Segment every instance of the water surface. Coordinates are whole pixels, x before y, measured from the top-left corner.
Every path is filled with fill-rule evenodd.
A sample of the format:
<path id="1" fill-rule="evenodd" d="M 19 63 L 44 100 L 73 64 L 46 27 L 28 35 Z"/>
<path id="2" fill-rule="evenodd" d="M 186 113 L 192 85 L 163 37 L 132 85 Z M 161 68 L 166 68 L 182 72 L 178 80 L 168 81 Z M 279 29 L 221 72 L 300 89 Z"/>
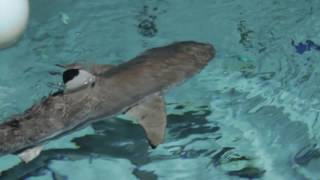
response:
<path id="1" fill-rule="evenodd" d="M 56 180 L 69 179 L 73 180 L 88 179 L 151 179 L 186 179 L 211 180 L 256 179 L 294 180 L 315 179 L 320 177 L 319 121 L 320 101 L 319 89 L 320 57 L 319 15 L 320 1 L 314 0 L 251 1 L 219 0 L 161 0 L 123 0 L 65 1 L 31 0 L 31 17 L 28 28 L 22 40 L 15 47 L 0 51 L 0 101 L 1 119 L 23 111 L 32 104 L 57 88 L 56 84 L 61 82 L 61 77 L 52 73 L 62 71 L 54 64 L 75 62 L 117 64 L 127 61 L 149 48 L 160 46 L 179 40 L 192 40 L 213 43 L 217 51 L 217 56 L 201 73 L 184 84 L 167 92 L 168 129 L 165 143 L 153 150 L 148 147 L 141 128 L 137 124 L 117 118 L 104 120 L 84 129 L 49 143 L 40 157 L 28 164 L 22 164 L 14 155 L 4 156 L 0 159 L 0 167 L 3 172 L 2 179 L 52 179 Z"/>

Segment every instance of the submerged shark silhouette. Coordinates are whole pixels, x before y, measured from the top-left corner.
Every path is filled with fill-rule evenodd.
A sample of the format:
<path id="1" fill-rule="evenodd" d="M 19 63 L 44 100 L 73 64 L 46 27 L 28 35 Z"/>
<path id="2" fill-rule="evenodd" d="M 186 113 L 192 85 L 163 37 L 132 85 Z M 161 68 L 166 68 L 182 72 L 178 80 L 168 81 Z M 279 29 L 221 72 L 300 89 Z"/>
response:
<path id="1" fill-rule="evenodd" d="M 11 118 L 0 125 L 0 154 L 19 153 L 20 157 L 26 162 L 30 161 L 40 153 L 42 149 L 40 145 L 49 139 L 54 138 L 65 133 L 93 122 L 103 117 L 109 117 L 118 115 L 123 113 L 137 120 L 139 124 L 143 127 L 150 145 L 154 148 L 162 142 L 164 138 L 166 122 L 165 104 L 162 95 L 163 91 L 193 76 L 206 66 L 209 61 L 214 57 L 215 51 L 212 45 L 190 41 L 178 42 L 162 47 L 150 49 L 133 59 L 117 66 L 105 65 L 93 65 L 90 67 L 85 67 L 80 64 L 75 64 L 64 66 L 67 69 L 85 69 L 95 76 L 94 82 L 73 91 L 53 94 L 43 99 L 21 114 Z"/>

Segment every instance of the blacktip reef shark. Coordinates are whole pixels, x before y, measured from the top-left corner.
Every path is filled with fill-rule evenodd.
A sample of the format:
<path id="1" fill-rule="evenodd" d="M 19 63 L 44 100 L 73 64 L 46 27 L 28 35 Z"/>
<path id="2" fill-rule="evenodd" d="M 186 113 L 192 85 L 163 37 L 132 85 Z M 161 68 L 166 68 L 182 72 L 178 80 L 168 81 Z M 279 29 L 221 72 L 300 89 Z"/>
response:
<path id="1" fill-rule="evenodd" d="M 214 58 L 215 52 L 213 45 L 191 41 L 184 41 L 167 45 L 162 47 L 149 49 L 133 59 L 125 63 L 116 66 L 108 65 L 89 65 L 85 66 L 80 64 L 60 65 L 65 68 L 63 75 L 63 80 L 65 84 L 64 91 L 51 94 L 32 106 L 24 112 L 9 119 L 0 125 L 0 154 L 18 154 L 23 161 L 28 162 L 38 156 L 42 149 L 41 144 L 45 143 L 46 141 L 64 134 L 75 129 L 85 126 L 102 118 L 116 116 L 123 113 L 136 120 L 143 128 L 149 143 L 153 148 L 163 142 L 165 133 L 166 121 L 165 103 L 162 95 L 166 89 L 176 85 L 193 76 L 205 67 L 210 60 Z"/>

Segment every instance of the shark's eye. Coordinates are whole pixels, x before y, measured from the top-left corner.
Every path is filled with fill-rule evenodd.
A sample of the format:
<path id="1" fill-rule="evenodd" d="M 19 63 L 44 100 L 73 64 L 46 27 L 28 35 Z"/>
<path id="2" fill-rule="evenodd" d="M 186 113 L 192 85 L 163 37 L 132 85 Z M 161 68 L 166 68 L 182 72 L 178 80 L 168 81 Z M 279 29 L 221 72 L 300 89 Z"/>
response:
<path id="1" fill-rule="evenodd" d="M 69 69 L 63 72 L 63 81 L 65 85 L 65 91 L 73 91 L 89 85 L 92 85 L 95 81 L 95 76 L 88 72 L 84 70 L 80 69 Z"/>

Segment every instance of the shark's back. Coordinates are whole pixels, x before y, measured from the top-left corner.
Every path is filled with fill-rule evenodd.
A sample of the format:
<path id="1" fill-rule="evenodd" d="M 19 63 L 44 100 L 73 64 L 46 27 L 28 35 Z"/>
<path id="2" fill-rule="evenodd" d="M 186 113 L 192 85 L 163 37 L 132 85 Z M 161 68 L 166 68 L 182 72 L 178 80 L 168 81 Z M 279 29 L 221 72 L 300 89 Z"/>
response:
<path id="1" fill-rule="evenodd" d="M 189 78 L 201 70 L 214 56 L 214 48 L 209 44 L 199 43 L 198 42 L 180 42 L 158 48 L 148 50 L 139 56 L 123 64 L 117 66 L 101 74 L 92 88 L 89 88 L 72 93 L 55 96 L 51 96 L 32 107 L 24 113 L 0 125 L 0 152 L 5 153 L 15 152 L 24 148 L 38 144 L 44 140 L 62 133 L 89 121 L 102 117 L 115 115 L 136 103 L 151 95 L 183 81 Z"/>
<path id="2" fill-rule="evenodd" d="M 212 45 L 193 42 L 179 42 L 164 47 L 151 49 L 145 52 L 141 55 L 126 63 L 120 65 L 108 71 L 101 76 L 106 79 L 100 83 L 104 84 L 99 87 L 108 87 L 98 91 L 106 91 L 100 94 L 105 97 L 108 95 L 114 98 L 103 102 L 118 102 L 119 106 L 127 106 L 127 104 L 120 105 L 122 101 L 127 103 L 136 101 L 154 93 L 158 92 L 182 82 L 195 74 L 205 67 L 209 61 L 214 57 L 214 50 Z"/>

